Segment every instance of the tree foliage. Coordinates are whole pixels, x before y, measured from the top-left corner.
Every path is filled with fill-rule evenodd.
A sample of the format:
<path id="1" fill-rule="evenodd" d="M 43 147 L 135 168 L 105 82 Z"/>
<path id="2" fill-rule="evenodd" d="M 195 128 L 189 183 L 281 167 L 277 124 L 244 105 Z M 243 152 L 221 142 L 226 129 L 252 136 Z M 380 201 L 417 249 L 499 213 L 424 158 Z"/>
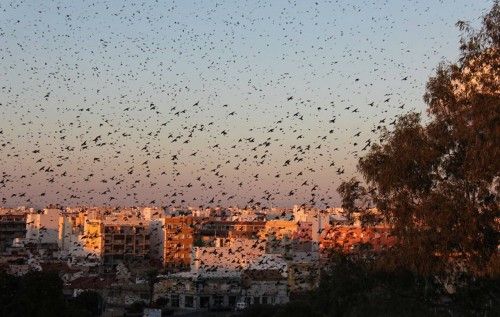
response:
<path id="1" fill-rule="evenodd" d="M 104 309 L 104 300 L 100 294 L 96 292 L 92 291 L 84 291 L 76 297 L 73 302 L 74 306 L 91 314 L 91 316 L 100 316 Z"/>
<path id="2" fill-rule="evenodd" d="M 70 305 L 65 299 L 62 292 L 63 284 L 57 273 L 35 272 L 30 272 L 21 277 L 13 276 L 0 271 L 0 316 L 56 316 L 81 316 L 83 317 L 92 316 L 91 312 L 81 308 L 77 305 Z"/>
<path id="3" fill-rule="evenodd" d="M 498 279 L 477 279 L 473 282 L 458 288 L 455 294 L 450 295 L 445 293 L 439 283 L 401 267 L 388 268 L 376 259 L 369 260 L 338 253 L 334 253 L 323 273 L 319 287 L 311 292 L 303 294 L 286 305 L 273 306 L 267 305 L 252 306 L 241 315 L 246 317 L 259 316 L 286 317 L 299 316 L 438 316 L 497 316 L 500 312 Z"/>
<path id="4" fill-rule="evenodd" d="M 354 177 L 347 181 L 342 182 L 336 190 L 340 194 L 342 202 L 341 206 L 347 218 L 351 224 L 358 219 L 363 226 L 367 225 L 371 226 L 380 224 L 384 220 L 381 214 L 373 208 L 373 203 L 376 199 L 375 194 L 376 194 L 375 189 L 371 188 L 367 189 Z"/>
<path id="5" fill-rule="evenodd" d="M 470 269 L 480 272 L 496 251 L 499 240 L 500 140 L 500 3 L 495 1 L 491 11 L 484 16 L 482 26 L 478 31 L 474 31 L 464 22 L 456 23 L 465 33 L 460 43 L 461 57 L 456 63 L 440 64 L 435 74 L 428 82 L 424 99 L 428 106 L 428 117 L 424 123 L 418 113 L 409 113 L 399 118 L 393 130 L 383 130 L 380 144 L 374 144 L 366 156 L 360 159 L 358 167 L 368 184 L 376 189 L 377 194 L 376 205 L 392 223 L 400 244 L 399 257 L 405 266 L 419 273 L 426 275 L 450 269 Z"/>
<path id="6" fill-rule="evenodd" d="M 344 210 L 349 219 L 352 220 L 354 213 L 358 212 L 367 206 L 364 206 L 366 194 L 367 194 L 366 190 L 356 178 L 351 178 L 350 180 L 342 182 L 337 189 L 337 191 L 341 197 L 341 206 Z"/>

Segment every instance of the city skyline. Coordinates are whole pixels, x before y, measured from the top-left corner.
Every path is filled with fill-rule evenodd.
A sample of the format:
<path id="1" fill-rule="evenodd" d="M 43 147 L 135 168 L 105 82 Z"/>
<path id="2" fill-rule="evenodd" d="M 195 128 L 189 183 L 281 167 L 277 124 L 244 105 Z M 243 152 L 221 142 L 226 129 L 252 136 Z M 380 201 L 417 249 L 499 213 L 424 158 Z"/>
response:
<path id="1" fill-rule="evenodd" d="M 198 1 L 42 1 L 0 1 L 0 221 L 0 316 L 64 317 L 165 316 L 273 317 L 404 316 L 500 316 L 500 33 L 500 0 L 438 0 Z"/>

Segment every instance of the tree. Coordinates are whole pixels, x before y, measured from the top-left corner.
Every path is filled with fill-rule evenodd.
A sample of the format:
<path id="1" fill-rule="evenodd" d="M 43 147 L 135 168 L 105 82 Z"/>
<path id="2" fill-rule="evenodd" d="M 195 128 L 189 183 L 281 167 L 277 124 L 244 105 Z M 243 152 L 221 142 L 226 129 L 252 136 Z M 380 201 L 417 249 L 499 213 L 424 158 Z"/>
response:
<path id="1" fill-rule="evenodd" d="M 62 290 L 63 284 L 57 273 L 37 272 L 39 271 L 30 272 L 21 277 L 9 275 L 4 272 L 0 271 L 0 316 L 65 316 L 86 317 L 91 316 L 90 312 L 80 308 L 78 305 L 74 306 L 70 305 L 65 301 Z"/>
<path id="2" fill-rule="evenodd" d="M 366 199 L 367 194 L 366 190 L 357 179 L 353 177 L 350 180 L 342 182 L 337 189 L 337 191 L 340 195 L 342 204 L 341 206 L 344 210 L 344 212 L 350 222 L 354 222 L 355 214 L 366 208 Z"/>
<path id="3" fill-rule="evenodd" d="M 374 189 L 367 189 L 354 177 L 349 180 L 342 182 L 336 190 L 340 194 L 342 203 L 341 207 L 344 209 L 344 213 L 352 224 L 356 219 L 359 219 L 362 225 L 374 225 L 379 223 L 383 220 L 378 213 L 373 208 L 373 199 Z"/>
<path id="4" fill-rule="evenodd" d="M 129 314 L 132 315 L 136 316 L 137 315 L 142 314 L 146 306 L 146 304 L 142 301 L 137 301 L 126 307 L 126 312 L 125 316 Z"/>
<path id="5" fill-rule="evenodd" d="M 154 290 L 154 286 L 158 281 L 158 275 L 159 273 L 157 269 L 153 269 L 146 272 L 146 278 L 148 285 L 149 305 L 150 307 L 153 303 Z"/>
<path id="6" fill-rule="evenodd" d="M 17 278 L 4 272 L 4 271 L 0 270 L 0 316 L 10 316 L 15 309 L 15 300 L 17 295 L 18 295 L 16 291 L 19 287 L 20 282 L 19 278 Z"/>
<path id="7" fill-rule="evenodd" d="M 399 118 L 393 130 L 384 129 L 379 144 L 374 144 L 366 155 L 360 159 L 358 167 L 368 184 L 377 190 L 376 206 L 392 223 L 399 242 L 399 258 L 405 266 L 421 274 L 428 275 L 447 270 L 466 268 L 478 272 L 482 271 L 499 244 L 499 226 L 497 221 L 499 212 L 500 168 L 500 43 L 500 3 L 495 1 L 490 12 L 484 16 L 481 30 L 473 31 L 464 21 L 456 24 L 465 33 L 461 41 L 461 57 L 456 63 L 439 65 L 435 75 L 428 82 L 424 99 L 428 106 L 429 120 L 423 123 L 419 114 L 409 113 Z"/>
<path id="8" fill-rule="evenodd" d="M 16 304 L 17 308 L 22 315 L 27 316 L 64 316 L 64 313 L 66 305 L 62 292 L 63 282 L 56 273 L 34 272 L 28 272 L 21 280 L 18 291 L 18 301 Z"/>
<path id="9" fill-rule="evenodd" d="M 93 316 L 100 316 L 104 309 L 104 301 L 102 297 L 99 293 L 92 291 L 84 291 L 75 298 L 74 302 L 75 306 L 83 310 L 87 311 Z"/>

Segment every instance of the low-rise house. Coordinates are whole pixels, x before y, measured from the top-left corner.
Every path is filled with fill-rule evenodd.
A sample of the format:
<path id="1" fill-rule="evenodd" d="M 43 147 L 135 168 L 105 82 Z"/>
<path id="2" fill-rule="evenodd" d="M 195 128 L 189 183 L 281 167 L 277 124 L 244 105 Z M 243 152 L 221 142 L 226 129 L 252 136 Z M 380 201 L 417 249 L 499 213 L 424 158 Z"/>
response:
<path id="1" fill-rule="evenodd" d="M 247 305 L 266 304 L 284 304 L 289 301 L 288 284 L 287 278 L 277 269 L 267 269 L 265 270 L 245 270 L 242 279 L 242 294 L 239 300 L 243 300 Z"/>
<path id="2" fill-rule="evenodd" d="M 289 295 L 288 278 L 289 270 L 287 261 L 281 255 L 269 254 L 265 254 L 252 262 L 247 269 L 242 272 L 242 297 L 238 300 L 246 302 L 246 306 L 258 304 L 286 304 L 289 300 Z"/>
<path id="3" fill-rule="evenodd" d="M 111 286 L 114 280 L 114 279 L 109 277 L 95 276 L 82 276 L 65 283 L 63 290 L 64 294 L 68 296 L 75 297 L 85 291 L 94 291 L 99 293 L 103 298 L 107 298 L 108 294 L 108 290 Z"/>
<path id="4" fill-rule="evenodd" d="M 169 275 L 155 285 L 154 299 L 163 298 L 168 307 L 175 309 L 196 310 L 219 308 L 232 308 L 241 294 L 241 273 L 236 271 L 227 271 L 205 272 L 200 271 L 196 272 L 181 272 Z"/>
<path id="5" fill-rule="evenodd" d="M 132 304 L 136 302 L 141 302 L 148 303 L 150 295 L 150 289 L 148 283 L 135 283 L 128 281 L 113 282 L 107 289 L 106 303 L 109 305 L 118 306 L 127 306 Z"/>

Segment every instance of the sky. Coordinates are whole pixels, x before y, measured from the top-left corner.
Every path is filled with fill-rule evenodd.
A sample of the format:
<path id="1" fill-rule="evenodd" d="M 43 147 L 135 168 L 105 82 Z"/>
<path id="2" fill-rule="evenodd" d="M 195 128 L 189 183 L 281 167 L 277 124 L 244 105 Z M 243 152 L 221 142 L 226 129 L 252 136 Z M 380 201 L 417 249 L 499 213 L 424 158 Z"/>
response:
<path id="1" fill-rule="evenodd" d="M 0 206 L 26 205 L 40 208 L 50 203 L 66 205 L 88 205 L 235 206 L 286 207 L 303 203 L 324 207 L 340 205 L 336 189 L 340 182 L 357 175 L 356 162 L 376 142 L 381 127 L 390 125 L 396 117 L 409 111 L 425 114 L 424 94 L 426 82 L 440 62 L 452 62 L 457 59 L 460 34 L 454 23 L 463 19 L 477 26 L 481 17 L 492 5 L 491 1 L 476 0 L 424 1 L 380 0 L 362 1 L 182 1 L 0 1 L 0 173 Z"/>

